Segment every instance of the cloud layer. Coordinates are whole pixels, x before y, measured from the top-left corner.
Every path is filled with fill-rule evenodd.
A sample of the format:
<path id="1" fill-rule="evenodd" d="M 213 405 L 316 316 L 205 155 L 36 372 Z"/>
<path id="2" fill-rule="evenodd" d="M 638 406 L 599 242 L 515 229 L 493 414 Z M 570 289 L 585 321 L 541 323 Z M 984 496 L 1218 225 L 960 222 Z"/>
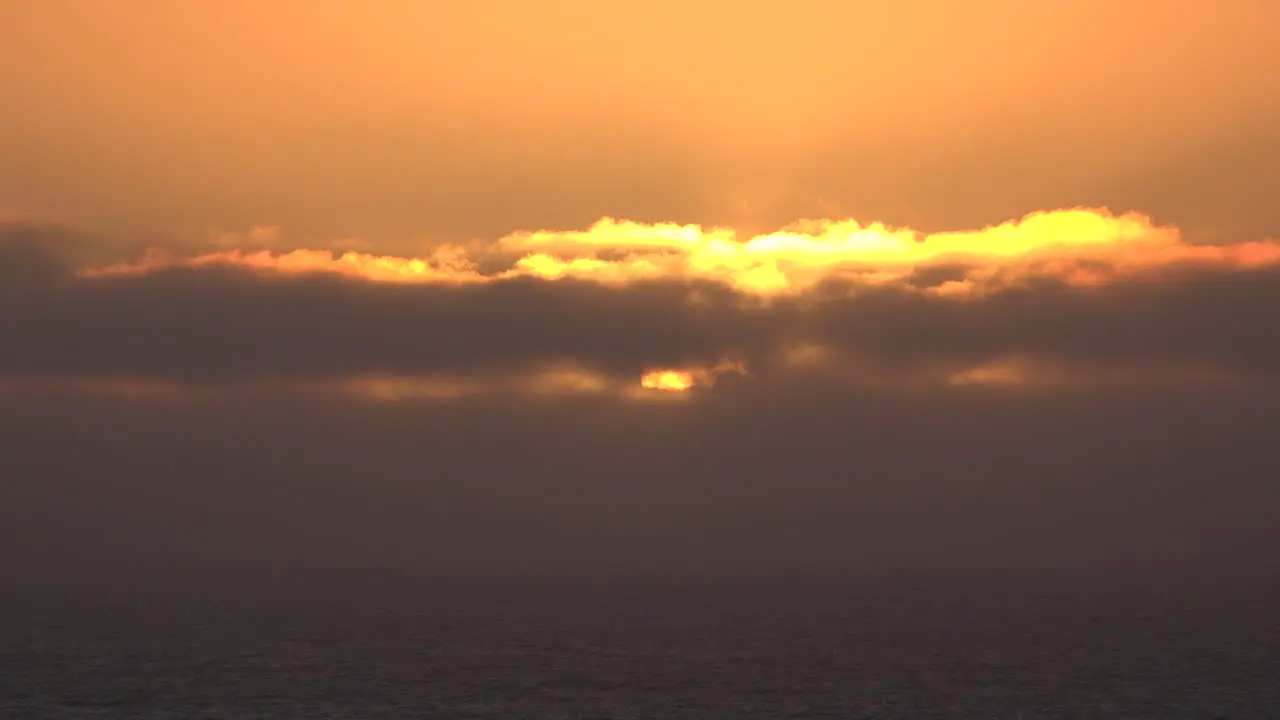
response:
<path id="1" fill-rule="evenodd" d="M 1142 216 L 1075 210 L 1039 214 L 984 230 L 930 235 L 852 222 L 808 222 L 805 227 L 741 241 L 724 231 L 603 221 L 587 231 L 520 233 L 473 251 L 448 246 L 423 259 L 303 250 L 173 257 L 153 252 L 136 261 L 86 268 L 57 261 L 48 229 L 12 224 L 5 229 L 3 314 L 0 318 L 0 372 L 11 376 L 106 377 L 185 382 L 349 380 L 355 378 L 488 378 L 524 373 L 578 373 L 575 389 L 612 387 L 616 380 L 641 388 L 672 390 L 710 384 L 727 372 L 752 378 L 771 373 L 811 372 L 863 384 L 912 381 L 1018 384 L 1047 379 L 1127 378 L 1130 383 L 1171 376 L 1269 382 L 1280 363 L 1280 344 L 1270 322 L 1280 305 L 1280 243 L 1264 241 L 1216 246 L 1190 245 Z"/>
<path id="2" fill-rule="evenodd" d="M 275 254 L 151 255 L 117 264 L 79 261 L 76 232 L 10 222 L 0 236 L 0 566 L 54 568 L 313 566 L 485 569 L 692 568 L 757 571 L 768 568 L 1276 568 L 1277 457 L 1280 279 L 1273 243 L 1196 247 L 1138 217 L 1078 212 L 941 238 L 841 224 L 742 242 L 687 228 L 602 224 L 584 233 L 532 233 L 422 261 L 282 250 Z M 1034 233 L 1056 217 L 1096 234 Z M 539 252 L 573 272 L 527 270 Z M 762 266 L 786 284 L 751 284 Z"/>

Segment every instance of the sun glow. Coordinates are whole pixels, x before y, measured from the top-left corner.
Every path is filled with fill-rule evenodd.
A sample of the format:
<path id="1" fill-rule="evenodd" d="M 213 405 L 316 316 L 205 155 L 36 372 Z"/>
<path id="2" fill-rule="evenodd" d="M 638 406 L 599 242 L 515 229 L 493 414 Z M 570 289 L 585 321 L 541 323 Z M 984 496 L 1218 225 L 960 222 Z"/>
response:
<path id="1" fill-rule="evenodd" d="M 713 366 L 682 368 L 667 368 L 651 370 L 642 374 L 640 382 L 642 388 L 664 392 L 685 392 L 696 386 L 713 386 L 719 377 L 727 373 L 747 374 L 746 365 L 739 361 L 725 360 Z"/>
<path id="2" fill-rule="evenodd" d="M 692 373 L 686 371 L 672 370 L 660 370 L 646 373 L 641 377 L 641 386 L 648 389 L 679 392 L 688 390 L 693 387 L 694 381 Z"/>

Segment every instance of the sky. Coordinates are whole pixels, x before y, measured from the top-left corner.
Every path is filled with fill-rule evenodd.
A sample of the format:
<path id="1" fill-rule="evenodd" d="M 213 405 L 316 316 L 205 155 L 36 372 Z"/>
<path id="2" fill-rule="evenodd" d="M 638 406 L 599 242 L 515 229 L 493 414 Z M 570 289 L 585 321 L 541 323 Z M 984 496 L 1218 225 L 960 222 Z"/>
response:
<path id="1" fill-rule="evenodd" d="M 577 0 L 448 2 L 0 0 L 0 488 L 0 567 L 68 572 L 148 568 L 372 567 L 414 570 L 664 569 L 1139 569 L 1276 570 L 1280 565 L 1280 330 L 1280 86 L 1279 5 L 1268 0 L 1081 0 L 1075 3 L 659 0 L 634 5 Z"/>

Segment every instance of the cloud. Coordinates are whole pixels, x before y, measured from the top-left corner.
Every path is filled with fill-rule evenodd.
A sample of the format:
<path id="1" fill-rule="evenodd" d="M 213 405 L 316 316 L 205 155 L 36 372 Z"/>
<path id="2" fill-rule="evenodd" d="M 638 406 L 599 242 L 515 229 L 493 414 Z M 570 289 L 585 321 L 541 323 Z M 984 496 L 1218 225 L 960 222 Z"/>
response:
<path id="1" fill-rule="evenodd" d="M 0 318 L 0 373 L 12 376 L 107 377 L 186 382 L 308 381 L 395 378 L 511 385 L 513 375 L 536 374 L 523 387 L 552 387 L 546 376 L 577 377 L 564 387 L 673 390 L 712 385 L 730 367 L 749 382 L 762 374 L 809 371 L 865 384 L 933 379 L 944 384 L 1018 385 L 1037 378 L 1128 377 L 1131 383 L 1157 377 L 1271 379 L 1280 364 L 1280 347 L 1270 321 L 1280 307 L 1280 243 L 1191 246 L 1141 217 L 1071 211 L 1041 214 L 982 231 L 927 236 L 852 223 L 810 223 L 818 235 L 796 231 L 740 241 L 691 227 L 601 223 L 585 233 L 525 233 L 502 239 L 492 252 L 514 254 L 511 268 L 488 273 L 458 248 L 444 248 L 424 260 L 304 251 L 174 258 L 155 253 L 135 262 L 71 270 L 24 226 L 7 230 L 5 272 L 25 280 L 5 285 Z M 553 251 L 566 258 L 555 273 L 533 261 Z"/>
<path id="2" fill-rule="evenodd" d="M 925 260 L 856 269 L 804 266 L 797 288 L 761 289 L 715 271 L 700 274 L 666 228 L 586 250 L 579 235 L 498 243 L 493 256 L 548 251 L 625 264 L 627 249 L 646 245 L 680 272 L 641 277 L 508 273 L 491 258 L 445 252 L 433 271 L 468 276 L 410 281 L 359 264 L 330 255 L 228 255 L 197 262 L 155 254 L 128 265 L 88 264 L 62 250 L 76 242 L 32 225 L 6 225 L 0 248 L 8 277 L 0 296 L 0 566 L 64 567 L 310 565 L 411 568 L 710 567 L 724 570 L 811 567 L 1275 567 L 1277 491 L 1273 428 L 1280 422 L 1280 345 L 1271 323 L 1280 307 L 1280 268 L 1268 260 L 1269 242 L 1199 249 L 1141 222 L 1117 226 L 1101 215 L 1080 218 L 1094 228 L 1133 227 L 1136 239 L 1032 246 L 1029 252 L 938 254 L 890 243 L 891 253 L 924 253 Z M 959 278 L 986 282 L 976 293 L 930 291 Z M 1080 267 L 1101 273 L 1081 282 Z"/>
<path id="3" fill-rule="evenodd" d="M 227 251 L 176 259 L 157 252 L 139 261 L 86 270 L 88 276 L 129 276 L 175 267 L 241 267 L 255 271 L 292 274 L 321 272 L 382 282 L 466 284 L 503 281 L 511 278 L 576 279 L 615 285 L 654 280 L 711 281 L 757 297 L 793 296 L 832 280 L 873 287 L 896 286 L 911 277 L 915 289 L 935 294 L 971 297 L 995 291 L 1029 279 L 1052 278 L 1074 285 L 1106 284 L 1144 271 L 1183 264 L 1234 269 L 1280 265 L 1280 242 L 1254 242 L 1223 246 L 1186 244 L 1174 228 L 1155 226 L 1148 217 L 1134 213 L 1116 216 L 1104 210 L 1074 209 L 1029 214 L 1021 219 L 978 230 L 924 234 L 908 229 L 854 221 L 806 220 L 781 231 L 739 241 L 732 230 L 669 223 L 647 224 L 604 218 L 585 231 L 520 232 L 502 238 L 481 255 L 507 256 L 510 265 L 493 273 L 480 272 L 478 259 L 459 246 L 441 246 L 429 257 L 411 258 L 300 249 L 282 253 Z M 951 268 L 956 275 L 931 285 L 921 282 L 937 267 Z"/>

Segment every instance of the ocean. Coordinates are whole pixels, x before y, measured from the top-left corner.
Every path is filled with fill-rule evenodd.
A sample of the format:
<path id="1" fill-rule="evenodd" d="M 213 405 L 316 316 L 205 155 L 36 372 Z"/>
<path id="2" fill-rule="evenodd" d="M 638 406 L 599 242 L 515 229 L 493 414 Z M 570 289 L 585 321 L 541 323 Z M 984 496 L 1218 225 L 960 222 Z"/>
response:
<path id="1" fill-rule="evenodd" d="M 333 572 L 239 580 L 6 577 L 0 595 L 0 716 L 9 720 L 44 718 L 769 718 L 1275 718 L 1280 711 L 1280 581 L 1255 577 L 1019 579 L 983 573 L 904 577 L 698 577 L 640 576 L 416 577 Z"/>

